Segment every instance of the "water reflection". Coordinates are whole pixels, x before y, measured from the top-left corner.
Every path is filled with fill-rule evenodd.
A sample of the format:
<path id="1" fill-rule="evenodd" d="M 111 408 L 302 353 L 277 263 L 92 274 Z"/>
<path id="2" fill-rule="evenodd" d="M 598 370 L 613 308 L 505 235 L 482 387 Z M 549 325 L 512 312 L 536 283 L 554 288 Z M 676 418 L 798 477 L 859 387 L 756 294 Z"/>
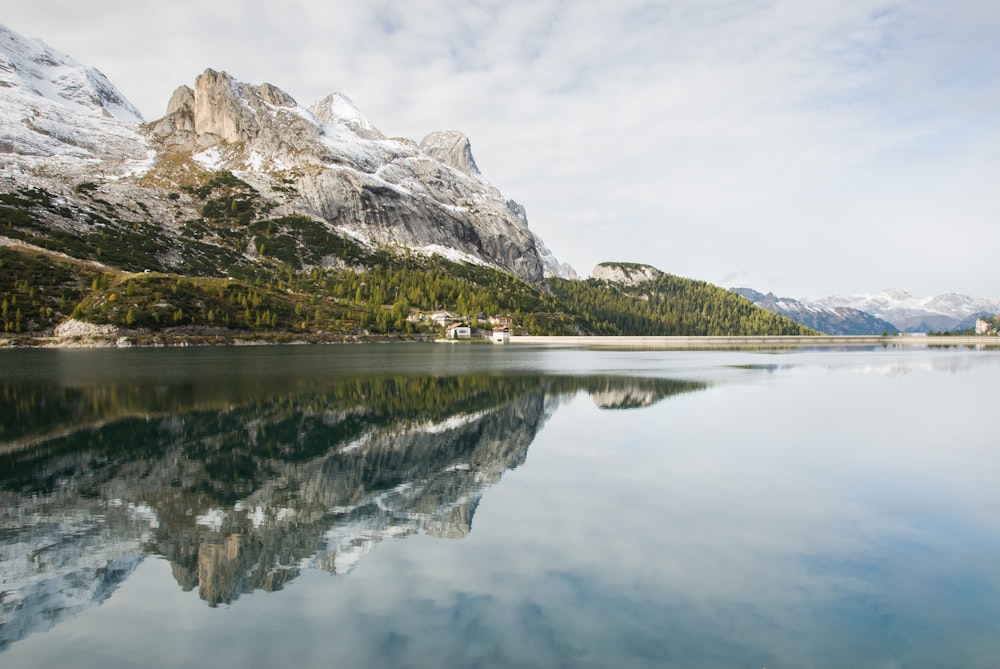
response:
<path id="1" fill-rule="evenodd" d="M 211 606 L 234 602 L 243 592 L 276 590 L 308 568 L 343 575 L 384 538 L 419 534 L 460 539 L 470 532 L 476 507 L 485 490 L 524 461 L 533 438 L 562 399 L 586 391 L 601 408 L 624 409 L 648 406 L 670 396 L 702 389 L 706 385 L 688 381 L 607 376 L 495 375 L 287 377 L 249 384 L 216 377 L 212 383 L 135 379 L 121 383 L 70 384 L 54 379 L 10 381 L 0 384 L 0 498 L 5 512 L 0 530 L 2 593 L 0 600 L 0 648 L 107 600 L 148 554 L 166 557 L 179 587 L 194 591 Z"/>

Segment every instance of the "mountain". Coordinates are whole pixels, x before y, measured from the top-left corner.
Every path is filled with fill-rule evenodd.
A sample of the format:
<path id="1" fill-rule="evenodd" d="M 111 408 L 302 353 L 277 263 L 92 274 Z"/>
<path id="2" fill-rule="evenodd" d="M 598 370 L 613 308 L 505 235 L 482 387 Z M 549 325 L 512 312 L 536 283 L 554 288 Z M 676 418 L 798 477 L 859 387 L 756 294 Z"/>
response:
<path id="1" fill-rule="evenodd" d="M 86 233 L 90 214 L 102 215 L 104 226 L 127 229 L 134 223 L 157 226 L 162 234 L 161 248 L 145 264 L 152 269 L 180 272 L 202 253 L 190 244 L 183 223 L 205 218 L 205 199 L 189 192 L 205 188 L 215 174 L 231 174 L 245 184 L 239 193 L 204 193 L 239 200 L 250 221 L 263 217 L 310 217 L 327 233 L 355 239 L 373 248 L 380 245 L 489 265 L 536 283 L 543 281 L 546 271 L 521 206 L 506 198 L 479 173 L 467 136 L 455 131 L 431 133 L 420 142 L 384 136 L 344 94 L 334 93 L 306 108 L 273 84 L 250 85 L 210 68 L 196 78 L 193 87 L 181 86 L 173 93 L 162 118 L 143 125 L 141 115 L 103 75 L 42 44 L 2 27 L 0 31 L 0 122 L 0 146 L 5 154 L 3 191 L 10 195 L 38 188 L 57 200 L 59 212 L 38 212 L 42 220 L 32 235 L 51 236 L 46 230 Z M 259 259 L 253 248 L 234 248 L 222 231 L 210 230 L 199 241 L 234 252 L 252 265 Z M 292 234 L 295 247 L 307 247 L 311 240 Z M 127 221 L 126 214 L 142 217 Z"/>
<path id="2" fill-rule="evenodd" d="M 508 472 L 523 464 L 533 439 L 560 403 L 586 390 L 598 406 L 612 410 L 633 410 L 676 395 L 704 390 L 704 383 L 659 378 L 535 376 L 530 375 L 389 377 L 328 375 L 318 371 L 312 376 L 276 377 L 244 387 L 236 400 L 227 385 L 204 384 L 197 396 L 163 379 L 145 378 L 118 386 L 11 384 L 0 398 L 0 505 L 18 512 L 0 515 L 0 573 L 5 593 L 0 605 L 0 652 L 32 633 L 46 630 L 108 600 L 148 554 L 166 559 L 179 589 L 196 592 L 209 607 L 232 602 L 253 591 L 276 591 L 308 569 L 346 575 L 382 542 L 421 534 L 441 539 L 463 539 L 471 533 L 479 500 Z"/>
<path id="3" fill-rule="evenodd" d="M 630 288 L 634 288 L 662 277 L 664 273 L 658 269 L 649 265 L 635 263 L 613 262 L 605 262 L 597 265 L 591 273 L 591 278 L 597 281 L 618 284 Z"/>
<path id="4" fill-rule="evenodd" d="M 22 37 L 0 23 L 0 86 L 13 89 L 15 96 L 27 95 L 72 109 L 86 116 L 100 116 L 128 122 L 143 122 L 142 115 L 102 73 L 94 68 L 82 66 L 67 55 L 53 49 L 41 41 Z"/>
<path id="5" fill-rule="evenodd" d="M 927 297 L 916 297 L 899 288 L 871 294 L 862 293 L 845 296 L 830 296 L 814 302 L 817 306 L 833 308 L 849 307 L 861 310 L 888 321 L 904 332 L 916 332 L 966 330 L 974 327 L 975 317 L 1000 313 L 1000 299 L 979 298 L 957 293 L 948 293 Z"/>
<path id="6" fill-rule="evenodd" d="M 900 331 L 891 323 L 864 311 L 849 307 L 826 307 L 785 297 L 778 297 L 771 293 L 764 294 L 749 288 L 730 288 L 731 291 L 749 300 L 757 306 L 786 317 L 815 330 L 830 335 L 867 335 L 896 334 Z"/>
<path id="7" fill-rule="evenodd" d="M 93 161 L 108 161 L 118 163 L 117 171 L 122 171 L 121 162 L 142 159 L 146 154 L 146 146 L 140 134 L 141 114 L 99 70 L 81 65 L 68 56 L 49 47 L 43 42 L 23 37 L 0 24 L 0 154 L 4 155 L 2 170 L 4 177 L 27 185 L 30 173 L 68 161 L 76 166 L 93 165 Z"/>
<path id="8" fill-rule="evenodd" d="M 163 117 L 147 122 L 103 75 L 40 43 L 0 26 L 0 307 L 4 345 L 36 336 L 91 337 L 123 343 L 165 343 L 166 336 L 271 339 L 275 341 L 342 341 L 389 334 L 435 335 L 440 326 L 427 316 L 444 308 L 482 328 L 499 319 L 528 334 L 788 334 L 803 330 L 724 296 L 706 283 L 664 275 L 655 286 L 625 294 L 608 281 L 580 282 L 528 226 L 525 208 L 486 181 L 473 155 L 469 137 L 456 130 L 432 132 L 419 141 L 385 136 L 343 93 L 333 93 L 306 107 L 272 83 L 250 84 L 210 68 L 172 93 Z"/>
<path id="9" fill-rule="evenodd" d="M 1000 315 L 991 316 L 987 316 L 976 318 L 975 322 L 970 329 L 977 335 L 981 335 L 1000 336 Z"/>
<path id="10" fill-rule="evenodd" d="M 573 305 L 578 325 L 588 333 L 600 335 L 690 336 L 771 335 L 810 335 L 816 332 L 791 320 L 755 306 L 748 300 L 714 285 L 669 274 L 649 265 L 623 262 L 605 262 L 595 266 L 588 281 L 570 281 L 553 278 L 548 282 L 559 303 Z"/>
<path id="11" fill-rule="evenodd" d="M 957 293 L 946 293 L 929 297 L 916 297 L 900 289 L 887 290 L 877 293 L 863 293 L 844 296 L 833 296 L 811 301 L 775 296 L 771 293 L 764 294 L 749 288 L 731 288 L 733 292 L 741 295 L 761 307 L 785 316 L 826 334 L 874 334 L 903 332 L 966 331 L 974 328 L 977 318 L 1000 312 L 1000 299 L 977 298 Z"/>

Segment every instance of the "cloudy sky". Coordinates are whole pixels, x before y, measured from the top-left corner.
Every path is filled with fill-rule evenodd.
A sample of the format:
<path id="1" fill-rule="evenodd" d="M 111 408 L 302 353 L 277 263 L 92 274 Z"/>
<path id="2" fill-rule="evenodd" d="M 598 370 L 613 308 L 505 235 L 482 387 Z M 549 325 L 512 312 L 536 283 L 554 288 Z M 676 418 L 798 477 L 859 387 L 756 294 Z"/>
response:
<path id="1" fill-rule="evenodd" d="M 887 2 L 880 0 L 577 0 L 385 0 L 281 1 L 12 0 L 0 18 L 7 26 L 101 69 L 150 120 L 162 116 L 172 90 L 211 66 L 250 83 L 272 82 L 306 105 L 333 91 L 343 91 L 386 134 L 418 139 L 431 130 L 458 129 L 468 133 L 481 171 L 507 196 L 524 203 L 531 225 L 558 257 L 586 276 L 598 261 L 617 260 L 649 263 L 665 271 L 728 286 L 740 285 L 800 298 L 899 287 L 921 296 L 950 291 L 1000 298 L 1000 4 L 993 0 Z"/>

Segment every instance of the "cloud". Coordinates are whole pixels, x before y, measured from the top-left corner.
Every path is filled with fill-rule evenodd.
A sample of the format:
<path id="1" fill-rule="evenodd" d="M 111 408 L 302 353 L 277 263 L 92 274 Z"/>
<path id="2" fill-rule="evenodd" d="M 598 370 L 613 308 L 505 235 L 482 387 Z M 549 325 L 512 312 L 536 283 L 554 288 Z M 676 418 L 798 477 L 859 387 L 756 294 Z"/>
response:
<path id="1" fill-rule="evenodd" d="M 667 271 L 717 282 L 740 268 L 755 287 L 796 296 L 901 285 L 916 293 L 961 290 L 981 294 L 996 293 L 986 249 L 998 247 L 1000 200 L 991 181 L 1000 161 L 1000 124 L 997 120 L 1000 11 L 989 1 L 955 4 L 875 0 L 650 2 L 570 2 L 482 1 L 290 3 L 107 3 L 84 9 L 79 3 L 41 0 L 6 11 L 8 24 L 103 70 L 151 118 L 162 114 L 172 89 L 212 66 L 249 82 L 273 82 L 306 105 L 334 90 L 345 91 L 386 134 L 417 138 L 434 129 L 457 128 L 469 134 L 480 168 L 505 194 L 525 204 L 531 224 L 558 256 L 585 273 L 597 262 L 614 258 L 652 263 Z M 761 285 L 775 276 L 786 277 L 779 285 Z"/>

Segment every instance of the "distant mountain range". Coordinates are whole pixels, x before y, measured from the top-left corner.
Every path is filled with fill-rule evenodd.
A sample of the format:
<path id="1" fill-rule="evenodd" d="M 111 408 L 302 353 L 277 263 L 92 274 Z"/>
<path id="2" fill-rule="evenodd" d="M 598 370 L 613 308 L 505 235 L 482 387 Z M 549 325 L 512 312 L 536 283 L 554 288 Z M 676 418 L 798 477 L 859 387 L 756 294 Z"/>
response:
<path id="1" fill-rule="evenodd" d="M 839 334 L 924 333 L 934 331 L 954 331 L 963 332 L 974 328 L 978 317 L 1000 314 L 1000 299 L 978 298 L 956 293 L 946 293 L 929 297 L 917 297 L 898 289 L 842 296 L 830 296 L 816 301 L 804 301 L 791 298 L 776 297 L 773 293 L 764 294 L 749 288 L 730 289 L 748 299 L 756 305 L 789 318 L 826 334 Z"/>
<path id="2" fill-rule="evenodd" d="M 732 291 L 751 301 L 755 305 L 791 319 L 824 334 L 833 335 L 867 335 L 895 334 L 900 331 L 892 323 L 864 311 L 848 306 L 828 307 L 784 297 L 778 297 L 771 293 L 764 294 L 749 288 L 733 288 Z"/>
<path id="3" fill-rule="evenodd" d="M 926 297 L 917 297 L 899 288 L 871 294 L 866 293 L 843 296 L 830 296 L 818 301 L 820 305 L 831 307 L 848 306 L 868 312 L 893 323 L 903 332 L 917 332 L 967 330 L 973 327 L 978 316 L 1000 314 L 1000 299 L 974 297 L 957 293 L 947 293 Z"/>

